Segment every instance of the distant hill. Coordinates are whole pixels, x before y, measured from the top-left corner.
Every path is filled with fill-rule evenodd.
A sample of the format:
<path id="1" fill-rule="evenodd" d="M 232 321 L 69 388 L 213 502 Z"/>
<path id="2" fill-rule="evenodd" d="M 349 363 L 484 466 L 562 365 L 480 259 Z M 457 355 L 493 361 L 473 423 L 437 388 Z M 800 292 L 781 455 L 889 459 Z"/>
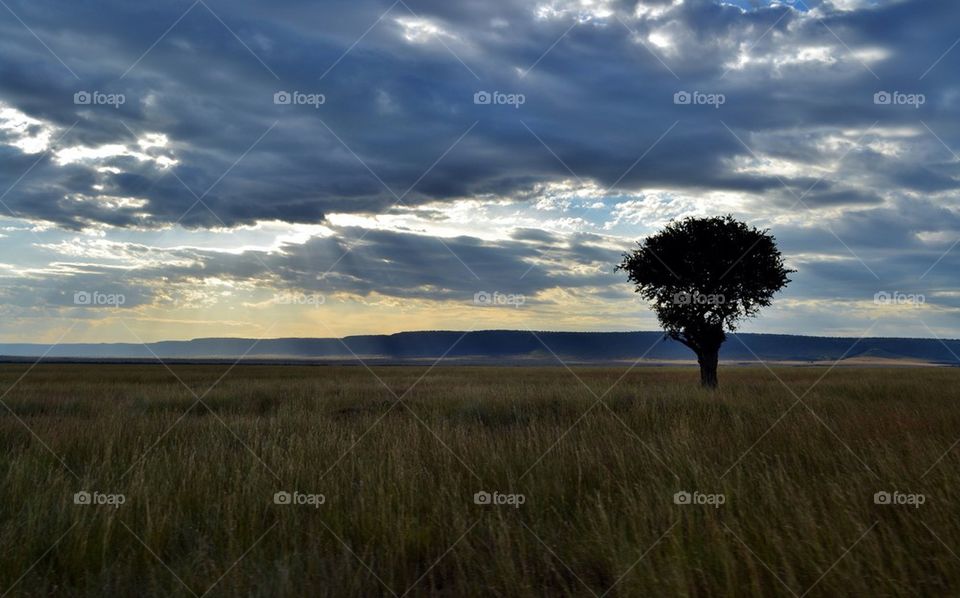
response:
<path id="1" fill-rule="evenodd" d="M 61 344 L 54 346 L 39 344 L 0 344 L 0 358 L 20 360 L 41 357 L 64 359 L 230 359 L 339 361 L 360 358 L 381 361 L 433 360 L 443 356 L 462 361 L 493 362 L 556 362 L 554 354 L 565 361 L 602 363 L 637 359 L 642 356 L 651 361 L 691 360 L 694 355 L 681 344 L 664 338 L 660 332 L 541 332 L 490 330 L 469 332 L 441 331 L 406 332 L 389 335 L 350 336 L 343 338 L 284 338 L 274 339 L 214 338 L 148 343 Z M 840 358 L 879 358 L 886 362 L 897 360 L 957 364 L 960 353 L 960 340 L 893 338 L 868 338 L 864 339 L 768 334 L 738 334 L 740 340 L 731 336 L 721 349 L 721 359 L 729 361 L 834 361 Z"/>

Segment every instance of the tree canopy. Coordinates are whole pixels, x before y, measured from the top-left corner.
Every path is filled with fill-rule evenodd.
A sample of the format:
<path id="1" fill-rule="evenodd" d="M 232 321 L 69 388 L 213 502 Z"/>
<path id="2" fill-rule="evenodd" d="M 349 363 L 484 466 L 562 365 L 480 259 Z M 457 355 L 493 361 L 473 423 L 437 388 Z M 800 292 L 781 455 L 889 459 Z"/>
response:
<path id="1" fill-rule="evenodd" d="M 774 237 L 766 230 L 756 229 L 727 215 L 707 218 L 690 217 L 669 223 L 663 230 L 641 241 L 633 252 L 626 253 L 616 269 L 624 271 L 640 296 L 649 301 L 667 335 L 691 348 L 699 357 L 702 376 L 704 363 L 713 362 L 712 380 L 701 378 L 706 386 L 715 386 L 716 357 L 729 329 L 734 331 L 743 319 L 755 316 L 762 308 L 770 305 L 774 294 L 791 282 L 788 276 L 793 271 L 786 268 Z"/>

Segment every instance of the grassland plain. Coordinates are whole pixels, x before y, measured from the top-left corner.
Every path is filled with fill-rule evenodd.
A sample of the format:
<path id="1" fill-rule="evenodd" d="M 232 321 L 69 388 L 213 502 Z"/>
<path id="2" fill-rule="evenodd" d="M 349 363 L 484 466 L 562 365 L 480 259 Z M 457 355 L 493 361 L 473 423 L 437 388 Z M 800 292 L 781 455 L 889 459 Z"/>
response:
<path id="1" fill-rule="evenodd" d="M 960 369 L 925 369 L 746 367 L 721 369 L 721 390 L 712 394 L 696 388 L 696 371 L 684 368 L 594 368 L 376 367 L 236 366 L 172 365 L 173 374 L 161 365 L 50 365 L 39 365 L 23 377 L 28 365 L 0 366 L 0 390 L 9 388 L 0 417 L 0 551 L 0 593 L 31 596 L 390 596 L 918 596 L 960 595 L 960 446 Z M 490 492 L 490 499 L 524 504 L 476 504 L 477 492 Z M 889 492 L 889 504 L 875 504 L 877 492 Z"/>

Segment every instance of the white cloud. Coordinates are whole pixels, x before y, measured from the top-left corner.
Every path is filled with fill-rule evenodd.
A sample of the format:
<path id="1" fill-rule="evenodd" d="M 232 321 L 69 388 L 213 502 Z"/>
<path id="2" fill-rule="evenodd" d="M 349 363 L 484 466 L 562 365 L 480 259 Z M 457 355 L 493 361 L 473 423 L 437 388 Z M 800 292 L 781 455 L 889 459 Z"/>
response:
<path id="1" fill-rule="evenodd" d="M 29 154 L 36 154 L 47 150 L 50 146 L 56 128 L 38 119 L 32 118 L 20 111 L 0 101 L 0 139 L 7 138 L 6 143 Z"/>

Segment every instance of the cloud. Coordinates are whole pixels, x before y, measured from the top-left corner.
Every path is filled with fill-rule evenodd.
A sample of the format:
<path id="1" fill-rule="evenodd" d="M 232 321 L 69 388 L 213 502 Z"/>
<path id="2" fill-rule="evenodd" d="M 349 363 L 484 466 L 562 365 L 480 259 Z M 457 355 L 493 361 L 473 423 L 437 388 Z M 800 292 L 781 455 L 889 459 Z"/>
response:
<path id="1" fill-rule="evenodd" d="M 953 4 L 947 0 L 766 2 L 662 1 L 448 3 L 311 2 L 174 2 L 159 6 L 102 0 L 95 4 L 10 2 L 10 7 L 38 37 L 13 18 L 0 22 L 0 78 L 0 213 L 48 233 L 27 258 L 47 268 L 42 280 L 80 280 L 50 265 L 74 260 L 69 241 L 100 233 L 121 252 L 134 245 L 163 257 L 159 264 L 137 262 L 136 277 L 190 281 L 221 277 L 238 285 L 312 288 L 331 284 L 334 292 L 442 299 L 500 286 L 533 295 L 615 284 L 606 261 L 671 217 L 727 212 L 772 228 L 806 268 L 791 290 L 795 298 L 859 297 L 870 279 L 900 280 L 929 268 L 956 238 L 960 139 L 958 123 L 960 50 L 951 51 Z M 261 230 L 266 224 L 331 227 L 272 251 L 238 245 L 207 251 L 161 242 L 190 235 L 220 239 L 223 232 Z M 103 279 L 83 282 L 106 287 L 118 271 L 109 268 L 84 272 Z M 877 93 L 924 98 L 923 104 L 875 101 Z M 937 281 L 954 261 L 951 253 L 924 280 Z M 18 277 L 17 288 L 48 292 L 39 281 Z M 474 102 L 477 92 L 524 101 Z M 19 233 L 0 239 L 7 248 L 28 238 Z M 151 305 L 155 296 L 147 291 L 130 306 Z M 291 102 L 274 102 L 277 91 L 290 93 Z M 346 252 L 332 273 L 319 276 Z"/>

